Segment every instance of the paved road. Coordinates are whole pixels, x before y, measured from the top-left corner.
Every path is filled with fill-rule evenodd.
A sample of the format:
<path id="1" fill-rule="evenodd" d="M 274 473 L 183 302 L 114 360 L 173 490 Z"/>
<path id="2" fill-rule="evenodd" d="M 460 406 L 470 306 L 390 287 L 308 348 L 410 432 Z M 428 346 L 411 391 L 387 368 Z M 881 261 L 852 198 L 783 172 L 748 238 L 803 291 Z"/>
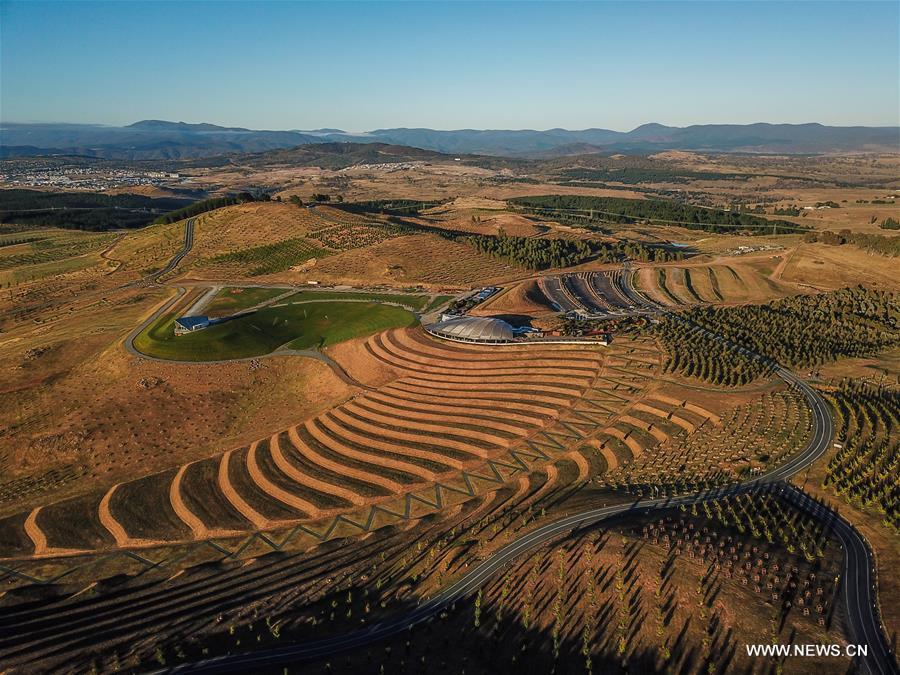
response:
<path id="1" fill-rule="evenodd" d="M 874 558 L 865 540 L 853 526 L 837 514 L 814 500 L 790 484 L 784 484 L 782 493 L 788 501 L 830 526 L 831 532 L 837 536 L 845 553 L 842 574 L 843 594 L 849 634 L 848 641 L 852 644 L 868 646 L 868 657 L 855 659 L 860 670 L 875 675 L 889 675 L 898 672 L 896 660 L 891 653 L 875 611 L 877 590 L 873 574 Z"/>
<path id="2" fill-rule="evenodd" d="M 175 255 L 163 269 L 151 276 L 156 283 L 160 283 L 160 279 L 170 272 L 174 270 L 187 253 L 191 250 L 193 244 L 194 232 L 196 217 L 187 219 L 185 226 L 185 232 L 183 246 Z"/>
<path id="3" fill-rule="evenodd" d="M 785 481 L 780 487 L 785 497 L 814 517 L 830 525 L 840 540 L 845 553 L 843 575 L 845 605 L 850 640 L 855 644 L 868 644 L 869 652 L 868 658 L 857 658 L 857 664 L 862 672 L 883 675 L 898 672 L 896 660 L 890 649 L 878 617 L 877 587 L 874 581 L 875 560 L 864 538 L 852 525 L 825 506 L 817 503 Z M 804 381 L 784 368 L 776 367 L 774 372 L 787 383 L 801 392 L 813 413 L 813 438 L 807 449 L 762 478 L 768 481 L 784 481 L 815 461 L 825 451 L 834 433 L 832 413 L 822 398 Z M 672 316 L 679 316 L 645 296 L 633 285 L 633 273 L 626 270 L 623 276 L 623 290 L 636 300 Z M 731 344 L 735 348 L 752 357 L 762 358 L 741 347 Z M 821 443 L 823 448 L 817 453 L 812 448 Z"/>
<path id="4" fill-rule="evenodd" d="M 411 627 L 430 619 L 456 602 L 468 596 L 517 557 L 571 532 L 618 516 L 694 504 L 767 486 L 776 489 L 801 509 L 832 526 L 844 550 L 844 597 L 851 641 L 869 646 L 869 656 L 857 659 L 860 670 L 871 675 L 889 675 L 898 671 L 877 618 L 876 591 L 872 581 L 873 558 L 863 539 L 855 529 L 828 508 L 816 502 L 783 481 L 810 465 L 828 449 L 834 434 L 833 420 L 827 404 L 809 385 L 785 369 L 776 368 L 776 374 L 790 386 L 799 390 L 812 409 L 813 434 L 806 446 L 783 465 L 775 468 L 751 481 L 695 494 L 637 501 L 589 510 L 543 526 L 523 535 L 471 569 L 465 576 L 421 604 L 411 612 L 341 636 L 261 652 L 219 657 L 175 668 L 172 672 L 211 673 L 245 672 L 293 661 L 321 658 L 364 646 L 376 641 L 403 633 Z M 660 306 L 647 300 L 629 284 L 630 272 L 625 270 L 621 288 L 630 298 L 656 309 Z"/>

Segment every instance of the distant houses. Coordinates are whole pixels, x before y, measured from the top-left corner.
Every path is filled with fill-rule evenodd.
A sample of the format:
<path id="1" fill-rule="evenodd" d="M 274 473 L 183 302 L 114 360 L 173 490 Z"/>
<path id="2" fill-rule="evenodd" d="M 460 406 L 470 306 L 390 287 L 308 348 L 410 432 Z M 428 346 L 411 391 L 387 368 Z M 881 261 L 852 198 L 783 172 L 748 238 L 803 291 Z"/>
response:
<path id="1" fill-rule="evenodd" d="M 206 316 L 186 316 L 175 319 L 174 332 L 176 336 L 182 335 L 206 328 L 210 325 L 210 319 Z"/>

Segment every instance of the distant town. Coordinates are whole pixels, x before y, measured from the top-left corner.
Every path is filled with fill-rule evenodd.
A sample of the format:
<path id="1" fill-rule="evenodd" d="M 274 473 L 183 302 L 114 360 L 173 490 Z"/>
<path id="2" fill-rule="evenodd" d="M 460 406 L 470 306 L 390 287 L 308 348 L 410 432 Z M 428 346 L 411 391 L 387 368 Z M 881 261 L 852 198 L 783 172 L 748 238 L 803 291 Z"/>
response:
<path id="1" fill-rule="evenodd" d="M 173 179 L 182 179 L 178 172 L 113 168 L 107 169 L 89 168 L 72 166 L 44 167 L 29 167 L 20 169 L 7 167 L 7 171 L 0 175 L 0 183 L 5 187 L 52 187 L 76 190 L 99 191 L 139 186 L 170 186 Z"/>

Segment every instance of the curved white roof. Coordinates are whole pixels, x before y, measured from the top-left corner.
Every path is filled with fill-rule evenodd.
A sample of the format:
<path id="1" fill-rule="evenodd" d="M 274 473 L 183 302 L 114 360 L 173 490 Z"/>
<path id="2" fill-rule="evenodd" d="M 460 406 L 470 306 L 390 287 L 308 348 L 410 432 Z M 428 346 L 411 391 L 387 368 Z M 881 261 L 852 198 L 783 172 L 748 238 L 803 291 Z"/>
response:
<path id="1" fill-rule="evenodd" d="M 495 318 L 462 316 L 448 319 L 432 325 L 428 327 L 428 331 L 437 335 L 460 340 L 494 342 L 511 341 L 515 338 L 512 326 L 505 321 Z"/>

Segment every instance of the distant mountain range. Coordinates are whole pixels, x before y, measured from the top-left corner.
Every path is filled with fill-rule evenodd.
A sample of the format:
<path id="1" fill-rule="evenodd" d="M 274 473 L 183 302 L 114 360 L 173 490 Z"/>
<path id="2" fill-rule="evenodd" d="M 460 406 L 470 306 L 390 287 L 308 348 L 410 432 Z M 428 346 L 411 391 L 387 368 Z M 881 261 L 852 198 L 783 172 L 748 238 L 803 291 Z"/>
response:
<path id="1" fill-rule="evenodd" d="M 0 128 L 0 157 L 64 154 L 117 159 L 191 159 L 238 153 L 253 153 L 321 143 L 377 143 L 412 147 L 448 154 L 478 154 L 511 157 L 549 157 L 600 152 L 621 152 L 645 154 L 666 150 L 682 150 L 708 152 L 795 153 L 819 153 L 849 151 L 900 151 L 900 127 L 832 127 L 814 123 L 806 124 L 695 125 L 686 127 L 671 127 L 659 124 L 646 124 L 626 133 L 603 129 L 567 130 L 479 130 L 469 129 L 446 131 L 418 128 L 380 129 L 363 133 L 351 133 L 336 129 L 272 131 L 155 120 L 146 120 L 122 127 L 73 124 L 27 124 L 5 123 Z"/>

